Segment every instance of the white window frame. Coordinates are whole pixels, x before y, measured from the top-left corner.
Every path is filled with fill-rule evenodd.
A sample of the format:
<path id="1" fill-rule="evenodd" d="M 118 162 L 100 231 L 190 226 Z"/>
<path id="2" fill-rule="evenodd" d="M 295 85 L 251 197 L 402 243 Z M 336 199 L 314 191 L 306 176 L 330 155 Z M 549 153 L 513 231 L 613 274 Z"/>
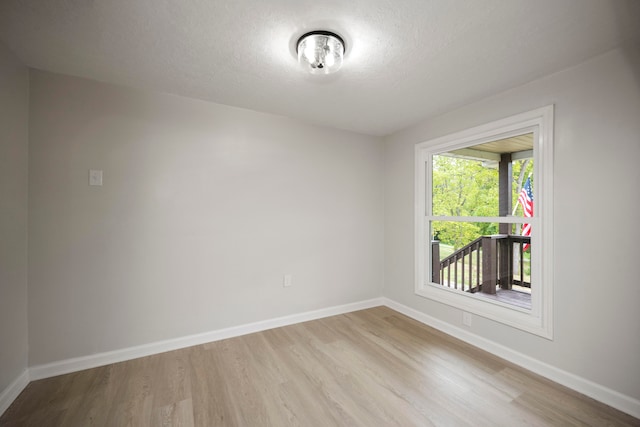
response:
<path id="1" fill-rule="evenodd" d="M 549 339 L 553 338 L 553 130 L 554 109 L 551 105 L 417 144 L 415 150 L 415 288 L 416 294 L 513 327 Z M 518 217 L 445 217 L 432 215 L 432 156 L 440 153 L 534 131 L 534 216 L 530 218 Z M 465 222 L 528 223 L 532 224 L 531 249 L 531 284 L 532 306 L 530 310 L 503 303 L 470 293 L 453 290 L 431 281 L 431 248 L 429 232 L 429 222 L 443 219 Z"/>

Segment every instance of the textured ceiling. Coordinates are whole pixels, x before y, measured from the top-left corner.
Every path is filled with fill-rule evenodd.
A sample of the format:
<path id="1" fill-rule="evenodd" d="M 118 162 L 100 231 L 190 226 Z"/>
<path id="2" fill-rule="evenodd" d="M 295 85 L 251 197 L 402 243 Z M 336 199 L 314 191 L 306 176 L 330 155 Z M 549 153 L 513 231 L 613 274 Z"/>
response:
<path id="1" fill-rule="evenodd" d="M 640 0 L 356 0 L 346 1 L 270 0 L 183 0 L 1 0 L 0 5 L 0 39 L 30 67 L 135 87 L 177 94 L 250 109 L 284 115 L 318 124 L 375 135 L 386 135 L 421 120 L 578 63 L 620 45 L 624 40 L 640 38 Z M 335 75 L 312 76 L 299 69 L 294 56 L 294 43 L 301 34 L 314 29 L 329 29 L 342 35 L 348 45 L 343 68 Z"/>

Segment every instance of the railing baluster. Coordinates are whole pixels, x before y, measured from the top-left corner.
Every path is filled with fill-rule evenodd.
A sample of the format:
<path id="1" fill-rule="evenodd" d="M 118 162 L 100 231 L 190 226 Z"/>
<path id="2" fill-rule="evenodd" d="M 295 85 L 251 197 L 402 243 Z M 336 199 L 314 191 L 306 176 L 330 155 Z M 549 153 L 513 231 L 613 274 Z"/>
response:
<path id="1" fill-rule="evenodd" d="M 447 265 L 446 261 L 445 263 L 442 264 L 442 270 L 441 268 L 442 273 L 442 277 L 441 284 L 448 286 L 448 283 L 445 282 L 445 277 Z"/>
<path id="2" fill-rule="evenodd" d="M 458 283 L 457 277 L 458 265 L 458 256 L 457 254 L 454 258 L 454 289 L 457 289 Z"/>
<path id="3" fill-rule="evenodd" d="M 520 261 L 520 285 L 522 286 L 524 283 L 524 259 L 523 242 L 521 241 L 519 245 Z"/>
<path id="4" fill-rule="evenodd" d="M 476 253 L 476 289 L 478 290 L 480 289 L 481 277 L 481 268 L 480 255 L 481 247 L 480 249 L 480 244 L 478 241 L 478 247 Z"/>
<path id="5" fill-rule="evenodd" d="M 473 264 L 474 264 L 473 255 L 477 255 L 477 249 L 474 244 L 472 255 L 471 253 L 470 256 L 470 286 L 471 290 L 475 288 L 474 281 L 474 277 L 473 273 L 475 270 L 475 274 L 477 277 L 478 271 L 477 273 L 477 269 L 472 270 Z"/>
<path id="6" fill-rule="evenodd" d="M 465 249 L 462 250 L 461 267 L 461 290 L 464 291 L 465 285 L 465 278 L 464 274 L 465 266 Z"/>

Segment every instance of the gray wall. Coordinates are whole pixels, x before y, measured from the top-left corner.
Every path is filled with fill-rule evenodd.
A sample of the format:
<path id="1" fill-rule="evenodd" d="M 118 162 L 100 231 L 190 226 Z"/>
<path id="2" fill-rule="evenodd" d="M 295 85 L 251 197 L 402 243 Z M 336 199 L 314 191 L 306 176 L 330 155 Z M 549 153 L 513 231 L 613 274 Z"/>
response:
<path id="1" fill-rule="evenodd" d="M 381 296 L 383 281 L 383 142 L 377 138 L 303 124 L 290 119 L 168 95 L 147 93 L 61 75 L 31 71 L 29 199 L 30 205 L 29 322 L 30 366 L 153 342 Z M 104 170 L 104 186 L 88 187 L 88 169 Z M 293 287 L 282 287 L 283 273 L 293 274 Z"/>
<path id="2" fill-rule="evenodd" d="M 27 228 L 28 106 L 29 88 L 28 71 L 0 41 L 0 393 L 23 373 L 27 367 Z"/>
<path id="3" fill-rule="evenodd" d="M 414 144 L 548 104 L 555 104 L 555 137 L 554 242 L 555 252 L 554 295 L 555 337 L 552 342 L 474 315 L 471 332 L 562 369 L 640 400 L 640 283 L 638 265 L 640 190 L 640 49 L 636 46 L 611 52 L 578 66 L 423 122 L 387 138 L 385 167 L 385 296 L 454 325 L 463 327 L 460 310 L 414 295 L 413 225 L 414 187 Z"/>

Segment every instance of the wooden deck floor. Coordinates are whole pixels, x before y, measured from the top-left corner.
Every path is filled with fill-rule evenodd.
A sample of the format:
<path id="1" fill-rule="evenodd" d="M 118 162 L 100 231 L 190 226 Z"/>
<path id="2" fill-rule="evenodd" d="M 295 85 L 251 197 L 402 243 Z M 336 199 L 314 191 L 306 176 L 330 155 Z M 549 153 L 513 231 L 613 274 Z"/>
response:
<path id="1" fill-rule="evenodd" d="M 385 307 L 370 309 L 275 329 L 33 382 L 24 391 L 0 419 L 1 426 L 282 426 L 529 426 L 638 426 L 640 421 L 421 324 Z"/>
<path id="2" fill-rule="evenodd" d="M 480 292 L 473 294 L 481 297 L 490 299 L 502 302 L 507 304 L 512 305 L 530 310 L 532 306 L 531 303 L 531 295 L 532 294 L 516 290 L 497 289 L 496 294 L 487 294 Z"/>

